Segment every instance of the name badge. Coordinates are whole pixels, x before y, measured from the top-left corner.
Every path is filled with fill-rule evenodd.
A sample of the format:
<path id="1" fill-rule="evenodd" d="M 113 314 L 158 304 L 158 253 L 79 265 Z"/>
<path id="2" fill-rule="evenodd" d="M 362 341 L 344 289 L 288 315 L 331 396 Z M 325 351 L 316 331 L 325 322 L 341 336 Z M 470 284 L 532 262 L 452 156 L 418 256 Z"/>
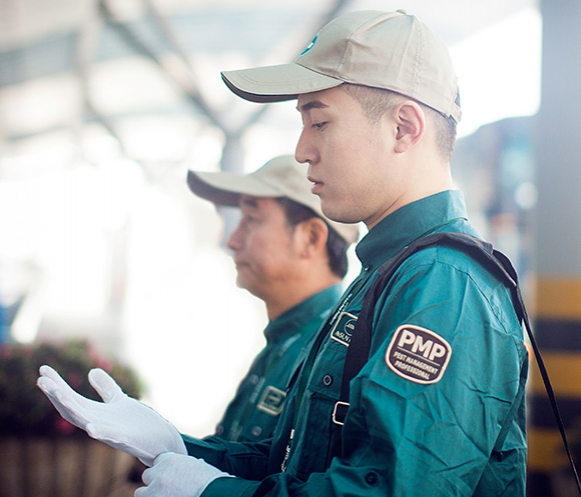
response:
<path id="1" fill-rule="evenodd" d="M 330 337 L 334 340 L 340 343 L 345 346 L 349 346 L 354 329 L 358 318 L 355 316 L 347 312 L 342 312 L 339 317 L 336 323 L 331 330 Z"/>
<path id="2" fill-rule="evenodd" d="M 279 415 L 283 408 L 286 397 L 286 392 L 283 391 L 272 386 L 267 386 L 264 391 L 257 405 L 257 409 L 273 416 Z"/>

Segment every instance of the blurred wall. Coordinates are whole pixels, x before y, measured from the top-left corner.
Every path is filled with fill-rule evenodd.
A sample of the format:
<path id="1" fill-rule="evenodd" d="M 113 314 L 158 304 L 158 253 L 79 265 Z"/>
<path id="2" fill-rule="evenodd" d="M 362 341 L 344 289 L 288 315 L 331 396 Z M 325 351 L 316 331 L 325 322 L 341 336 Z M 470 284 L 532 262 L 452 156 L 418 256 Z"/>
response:
<path id="1" fill-rule="evenodd" d="M 581 3 L 577 0 L 542 0 L 541 7 L 543 22 L 543 42 L 541 107 L 535 123 L 536 172 L 539 192 L 535 230 L 536 266 L 535 335 L 542 352 L 559 404 L 562 417 L 569 436 L 576 448 L 577 463 L 581 462 L 581 452 L 578 448 L 581 414 L 581 133 L 581 29 Z M 572 485 L 566 490 L 560 489 L 550 477 L 565 472 L 569 481 L 572 474 L 565 459 L 563 447 L 542 381 L 533 362 L 531 369 L 529 419 L 529 492 L 531 496 L 572 495 L 578 493 Z"/>

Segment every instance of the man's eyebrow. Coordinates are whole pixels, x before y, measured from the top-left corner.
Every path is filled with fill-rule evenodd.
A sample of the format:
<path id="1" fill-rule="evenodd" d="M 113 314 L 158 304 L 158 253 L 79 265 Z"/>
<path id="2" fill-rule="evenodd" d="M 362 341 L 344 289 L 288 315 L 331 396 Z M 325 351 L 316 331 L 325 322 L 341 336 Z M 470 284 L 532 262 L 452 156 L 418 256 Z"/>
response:
<path id="1" fill-rule="evenodd" d="M 329 106 L 318 100 L 313 100 L 308 102 L 307 102 L 299 107 L 297 105 L 297 110 L 300 112 L 305 113 L 313 109 L 327 108 Z"/>
<path id="2" fill-rule="evenodd" d="M 240 200 L 240 204 L 244 206 L 255 208 L 259 207 L 258 206 L 258 203 L 256 199 L 249 197 L 242 197 Z"/>

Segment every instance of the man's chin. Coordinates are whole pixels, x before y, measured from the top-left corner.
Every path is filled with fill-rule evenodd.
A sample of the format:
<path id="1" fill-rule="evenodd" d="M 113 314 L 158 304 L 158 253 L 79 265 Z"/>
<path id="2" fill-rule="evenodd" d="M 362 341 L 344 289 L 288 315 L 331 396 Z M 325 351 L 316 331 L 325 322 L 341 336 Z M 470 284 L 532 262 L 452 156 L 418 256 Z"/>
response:
<path id="1" fill-rule="evenodd" d="M 321 208 L 326 217 L 334 221 L 347 224 L 353 224 L 361 221 L 355 217 L 352 212 L 347 212 L 343 209 L 339 207 L 333 206 L 328 203 L 323 203 L 322 201 Z"/>
<path id="2" fill-rule="evenodd" d="M 251 281 L 249 281 L 247 277 L 246 279 L 243 275 L 242 277 L 239 271 L 236 281 L 236 285 L 240 288 L 247 291 L 252 294 L 255 295 L 254 291 L 253 290 L 254 286 Z"/>

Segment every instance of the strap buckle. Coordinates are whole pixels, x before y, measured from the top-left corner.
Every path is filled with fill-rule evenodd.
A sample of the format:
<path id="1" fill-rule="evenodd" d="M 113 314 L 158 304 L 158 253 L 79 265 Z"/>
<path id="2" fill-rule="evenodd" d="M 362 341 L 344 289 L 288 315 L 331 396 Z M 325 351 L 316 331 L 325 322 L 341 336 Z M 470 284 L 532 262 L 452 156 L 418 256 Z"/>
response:
<path id="1" fill-rule="evenodd" d="M 344 425 L 344 420 L 346 416 L 348 408 L 350 404 L 346 402 L 339 401 L 335 403 L 334 408 L 332 414 L 332 421 L 336 424 L 342 426 Z"/>

